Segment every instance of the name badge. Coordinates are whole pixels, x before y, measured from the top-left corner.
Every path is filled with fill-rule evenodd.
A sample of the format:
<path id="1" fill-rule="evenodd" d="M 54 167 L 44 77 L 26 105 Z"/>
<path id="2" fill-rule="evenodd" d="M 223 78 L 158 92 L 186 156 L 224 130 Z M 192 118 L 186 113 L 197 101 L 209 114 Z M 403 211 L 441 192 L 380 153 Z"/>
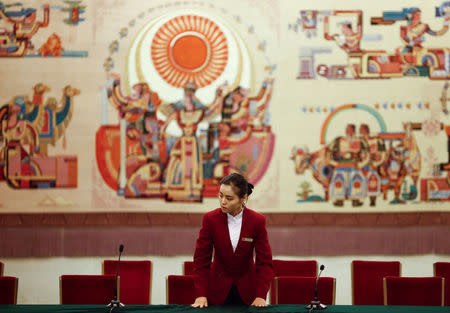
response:
<path id="1" fill-rule="evenodd" d="M 253 238 L 249 238 L 244 237 L 243 236 L 242 241 L 250 242 L 253 242 Z"/>

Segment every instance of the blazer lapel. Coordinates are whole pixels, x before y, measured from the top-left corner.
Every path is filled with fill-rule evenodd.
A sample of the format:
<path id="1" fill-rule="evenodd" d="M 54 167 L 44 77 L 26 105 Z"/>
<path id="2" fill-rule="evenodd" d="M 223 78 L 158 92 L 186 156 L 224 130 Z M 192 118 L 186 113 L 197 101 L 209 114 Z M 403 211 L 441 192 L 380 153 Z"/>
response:
<path id="1" fill-rule="evenodd" d="M 221 212 L 222 218 L 222 226 L 223 226 L 225 231 L 222 233 L 226 234 L 226 238 L 225 239 L 227 247 L 228 245 L 229 255 L 233 255 L 233 250 L 230 238 L 230 234 L 228 226 L 228 217 L 226 213 Z"/>
<path id="2" fill-rule="evenodd" d="M 246 234 L 246 225 L 247 225 L 246 221 L 247 215 L 247 211 L 245 207 L 243 210 L 243 212 L 242 221 L 240 233 L 238 243 L 234 253 L 237 253 L 238 251 L 238 250 L 242 244 L 242 240 L 243 234 Z"/>

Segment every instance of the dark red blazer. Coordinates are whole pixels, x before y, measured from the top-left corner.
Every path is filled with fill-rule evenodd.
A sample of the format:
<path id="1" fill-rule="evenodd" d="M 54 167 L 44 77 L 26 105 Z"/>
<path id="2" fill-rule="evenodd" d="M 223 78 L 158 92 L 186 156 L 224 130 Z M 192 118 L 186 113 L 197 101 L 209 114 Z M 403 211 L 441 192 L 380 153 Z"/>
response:
<path id="1" fill-rule="evenodd" d="M 196 246 L 194 257 L 194 278 L 197 297 L 206 296 L 209 304 L 222 304 L 225 300 L 232 285 L 235 284 L 243 301 L 250 305 L 256 297 L 266 298 L 273 275 L 272 254 L 267 235 L 264 216 L 248 208 L 244 208 L 239 242 L 234 253 L 231 243 L 228 228 L 227 214 L 222 212 L 219 208 L 204 215 Z M 215 259 L 211 262 L 213 250 Z M 254 263 L 254 250 L 256 254 L 256 258 Z"/>

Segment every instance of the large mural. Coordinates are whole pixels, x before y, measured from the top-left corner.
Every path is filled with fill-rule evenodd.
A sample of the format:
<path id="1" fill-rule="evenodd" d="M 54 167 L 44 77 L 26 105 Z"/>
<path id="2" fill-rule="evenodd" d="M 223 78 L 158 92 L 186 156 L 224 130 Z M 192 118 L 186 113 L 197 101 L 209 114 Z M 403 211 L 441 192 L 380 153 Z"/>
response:
<path id="1" fill-rule="evenodd" d="M 0 94 L 0 210 L 7 212 L 203 212 L 216 206 L 220 179 L 233 171 L 243 173 L 256 187 L 248 205 L 264 212 L 363 212 L 447 211 L 450 198 L 450 116 L 448 107 L 450 72 L 450 1 L 434 0 L 425 3 L 381 0 L 377 2 L 324 0 L 319 2 L 262 0 L 224 1 L 101 0 L 93 2 L 80 0 L 30 1 L 22 2 L 1 0 L 0 5 L 0 54 L 2 58 Z"/>
<path id="2" fill-rule="evenodd" d="M 157 23 L 150 19 L 129 47 L 133 54 L 127 60 L 128 80 L 132 91 L 129 95 L 124 89 L 120 75 L 112 72 L 106 86 L 103 106 L 113 105 L 119 119 L 118 124 L 103 124 L 96 135 L 97 163 L 103 179 L 119 195 L 131 198 L 150 197 L 163 198 L 168 201 L 202 201 L 203 197 L 217 197 L 220 179 L 234 171 L 243 173 L 255 184 L 264 174 L 272 157 L 275 136 L 271 131 L 268 111 L 274 84 L 273 78 L 265 77 L 260 87 L 254 89 L 256 79 L 252 73 L 251 57 L 247 48 L 239 40 L 239 34 L 234 33 L 224 24 L 219 25 L 210 18 L 193 13 L 188 15 L 175 13 Z M 179 100 L 171 96 L 180 90 L 184 91 Z M 120 138 L 118 142 L 112 138 Z"/>

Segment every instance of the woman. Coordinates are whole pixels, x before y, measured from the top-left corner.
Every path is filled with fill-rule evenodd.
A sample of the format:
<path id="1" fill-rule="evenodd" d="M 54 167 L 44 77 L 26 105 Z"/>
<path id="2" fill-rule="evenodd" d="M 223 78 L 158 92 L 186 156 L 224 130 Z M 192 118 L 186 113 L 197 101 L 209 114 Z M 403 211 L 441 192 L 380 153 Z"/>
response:
<path id="1" fill-rule="evenodd" d="M 245 207 L 248 197 L 252 192 L 253 186 L 240 174 L 234 173 L 222 178 L 219 194 L 220 208 L 209 212 L 204 215 L 196 246 L 194 257 L 194 277 L 196 293 L 196 297 L 193 307 L 205 307 L 209 304 L 238 304 L 260 306 L 266 306 L 265 299 L 273 276 L 272 255 L 265 226 L 265 217 L 258 213 Z M 256 251 L 256 262 L 253 261 L 253 251 Z M 213 250 L 214 250 L 214 261 L 211 263 Z"/>

